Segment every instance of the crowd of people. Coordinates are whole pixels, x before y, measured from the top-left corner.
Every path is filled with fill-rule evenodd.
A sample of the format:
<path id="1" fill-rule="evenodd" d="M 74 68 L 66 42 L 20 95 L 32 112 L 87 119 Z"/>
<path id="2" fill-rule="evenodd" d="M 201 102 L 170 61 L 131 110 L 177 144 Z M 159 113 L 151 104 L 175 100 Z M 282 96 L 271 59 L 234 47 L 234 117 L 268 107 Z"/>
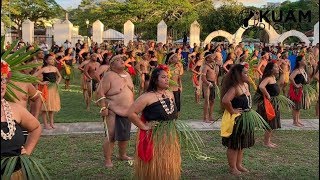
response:
<path id="1" fill-rule="evenodd" d="M 157 125 L 176 120 L 184 110 L 182 100 L 183 83 L 182 78 L 187 70 L 193 74 L 191 80 L 194 87 L 195 103 L 200 104 L 201 94 L 204 99 L 203 108 L 203 122 L 208 123 L 214 122 L 214 102 L 220 97 L 220 106 L 236 123 L 231 124 L 231 131 L 222 137 L 222 144 L 227 147 L 227 156 L 231 174 L 238 175 L 247 171 L 242 162 L 244 148 L 252 147 L 255 142 L 254 134 L 252 129 L 244 134 L 238 131 L 238 127 L 244 124 L 242 113 L 254 113 L 251 93 L 258 97 L 258 101 L 263 103 L 257 104 L 257 111 L 267 124 L 264 140 L 264 145 L 271 148 L 278 147 L 271 140 L 272 130 L 281 128 L 280 103 L 284 102 L 291 106 L 293 114 L 293 125 L 303 127 L 300 117 L 300 110 L 310 108 L 310 103 L 315 100 L 307 90 L 313 84 L 318 84 L 319 78 L 319 45 L 308 47 L 303 43 L 293 46 L 272 45 L 247 43 L 232 44 L 220 43 L 208 44 L 203 48 L 194 43 L 193 49 L 188 45 L 178 45 L 157 43 L 151 40 L 146 43 L 130 41 L 127 46 L 120 44 L 94 43 L 89 47 L 87 43 L 83 43 L 79 40 L 72 48 L 67 41 L 67 46 L 53 46 L 49 51 L 47 46 L 41 45 L 39 51 L 26 64 L 43 62 L 41 66 L 22 72 L 40 78 L 37 84 L 24 84 L 20 86 L 26 91 L 28 95 L 16 93 L 23 105 L 16 109 L 16 105 L 9 103 L 13 108 L 13 121 L 7 117 L 1 116 L 2 130 L 7 132 L 6 121 L 10 132 L 12 122 L 16 122 L 29 131 L 29 135 L 24 146 L 20 143 L 30 154 L 38 137 L 30 140 L 41 129 L 39 125 L 29 125 L 21 119 L 19 108 L 26 108 L 28 99 L 32 100 L 29 107 L 33 116 L 28 114 L 27 118 L 34 122 L 42 112 L 42 118 L 45 130 L 55 129 L 54 120 L 54 113 L 61 109 L 58 85 L 63 78 L 66 90 L 73 82 L 74 71 L 80 70 L 81 74 L 81 86 L 85 103 L 88 111 L 94 100 L 101 107 L 100 112 L 106 123 L 106 136 L 103 146 L 106 167 L 111 168 L 113 164 L 111 159 L 116 140 L 118 143 L 120 160 L 135 160 L 135 176 L 140 179 L 147 179 L 159 177 L 163 179 L 179 179 L 181 174 L 181 164 L 180 147 L 178 133 L 174 130 L 162 135 L 156 142 L 149 139 Z M 127 145 L 130 139 L 131 122 L 139 128 L 137 139 L 137 153 L 135 158 L 129 157 L 127 153 Z M 8 111 L 7 104 L 1 91 L 1 115 Z M 9 78 L 4 77 L 1 69 L 1 89 L 5 90 Z M 1 132 L 1 144 L 6 140 Z M 319 101 L 316 110 L 318 115 Z M 1 155 L 5 150 L 1 147 Z M 29 46 L 27 51 L 34 48 Z M 135 95 L 139 96 L 136 100 Z M 270 108 L 274 111 L 269 112 Z"/>

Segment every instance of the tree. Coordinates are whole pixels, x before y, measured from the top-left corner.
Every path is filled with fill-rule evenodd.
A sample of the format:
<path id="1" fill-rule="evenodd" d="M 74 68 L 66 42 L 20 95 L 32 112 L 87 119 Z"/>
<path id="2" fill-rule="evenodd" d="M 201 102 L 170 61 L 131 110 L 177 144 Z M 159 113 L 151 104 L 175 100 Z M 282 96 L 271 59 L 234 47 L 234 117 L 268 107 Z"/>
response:
<path id="1" fill-rule="evenodd" d="M 21 34 L 22 24 L 25 19 L 28 19 L 35 22 L 40 21 L 42 20 L 40 19 L 47 19 L 47 20 L 51 18 L 57 17 L 60 15 L 64 15 L 63 10 L 54 0 L 3 0 L 2 2 L 2 6 L 1 19 L 3 19 L 8 25 L 9 21 L 10 21 L 16 24 L 19 36 L 21 37 Z"/>

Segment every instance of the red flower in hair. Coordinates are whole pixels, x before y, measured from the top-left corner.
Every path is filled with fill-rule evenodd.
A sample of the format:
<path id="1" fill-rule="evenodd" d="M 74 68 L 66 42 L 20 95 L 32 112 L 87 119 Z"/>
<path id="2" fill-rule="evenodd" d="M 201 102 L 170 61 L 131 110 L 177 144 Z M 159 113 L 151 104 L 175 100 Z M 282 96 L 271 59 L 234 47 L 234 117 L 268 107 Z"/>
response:
<path id="1" fill-rule="evenodd" d="M 277 61 L 273 59 L 273 60 L 270 61 L 275 64 L 277 63 Z"/>
<path id="2" fill-rule="evenodd" d="M 8 63 L 3 60 L 1 60 L 1 76 L 3 76 L 9 78 L 11 75 L 10 69 L 11 70 Z"/>
<path id="3" fill-rule="evenodd" d="M 169 72 L 169 67 L 167 65 L 161 64 L 157 66 L 159 67 L 158 68 L 167 72 Z"/>
<path id="4" fill-rule="evenodd" d="M 249 64 L 245 62 L 241 63 L 241 66 L 242 64 L 245 68 L 249 69 Z"/>

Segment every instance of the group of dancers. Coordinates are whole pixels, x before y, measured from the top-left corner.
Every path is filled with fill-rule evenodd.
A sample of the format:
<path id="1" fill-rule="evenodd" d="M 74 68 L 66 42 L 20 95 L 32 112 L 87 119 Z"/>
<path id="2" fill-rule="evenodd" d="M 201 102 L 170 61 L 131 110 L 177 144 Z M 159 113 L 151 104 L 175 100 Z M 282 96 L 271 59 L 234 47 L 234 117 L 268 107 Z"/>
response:
<path id="1" fill-rule="evenodd" d="M 71 56 L 72 48 L 63 49 L 55 53 L 49 53 L 44 56 L 42 51 L 38 52 L 37 56 L 26 63 L 33 63 L 44 62 L 42 66 L 23 72 L 40 78 L 37 85 L 25 92 L 33 92 L 29 98 L 34 99 L 43 98 L 44 102 L 30 106 L 37 118 L 41 109 L 45 129 L 54 129 L 54 113 L 60 110 L 60 100 L 58 86 L 61 80 L 65 78 L 65 89 L 69 88 L 72 80 L 75 64 L 79 62 L 78 68 L 81 72 L 81 85 L 87 110 L 89 110 L 95 93 L 95 102 L 101 107 L 100 112 L 104 120 L 106 137 L 103 146 L 106 167 L 113 168 L 112 157 L 115 142 L 118 141 L 120 160 L 134 160 L 135 177 L 139 179 L 179 179 L 181 175 L 181 163 L 180 144 L 181 140 L 192 141 L 186 144 L 197 143 L 202 140 L 192 133 L 182 133 L 181 128 L 187 132 L 191 131 L 183 121 L 177 121 L 180 112 L 183 86 L 182 77 L 186 70 L 192 71 L 192 80 L 195 91 L 195 102 L 199 103 L 202 94 L 204 99 L 203 112 L 203 121 L 207 123 L 214 121 L 213 114 L 215 100 L 219 97 L 221 110 L 224 110 L 221 130 L 222 144 L 227 147 L 227 156 L 230 173 L 237 175 L 247 171 L 242 162 L 244 148 L 252 147 L 255 143 L 254 132 L 255 126 L 265 129 L 264 145 L 271 148 L 277 148 L 276 144 L 271 141 L 272 130 L 281 128 L 280 113 L 281 106 L 293 109 L 293 125 L 303 127 L 300 117 L 300 109 L 310 109 L 310 103 L 318 98 L 311 84 L 318 84 L 319 78 L 319 47 L 301 47 L 296 53 L 295 66 L 292 71 L 288 57 L 290 52 L 280 46 L 273 48 L 267 46 L 255 48 L 243 44 L 226 46 L 219 44 L 213 46 L 209 44 L 203 50 L 195 46 L 187 59 L 183 59 L 182 50 L 186 47 L 177 47 L 173 49 L 166 49 L 164 45 L 151 41 L 142 48 L 140 43 L 135 46 L 116 48 L 115 52 L 98 48 L 91 52 L 85 43 L 75 58 Z M 136 154 L 135 158 L 129 157 L 126 152 L 127 145 L 130 138 L 131 122 L 139 128 L 137 139 Z M 228 52 L 225 60 L 222 52 Z M 253 108 L 255 102 L 257 106 L 257 112 Z M 48 113 L 50 122 L 46 122 Z M 316 109 L 318 114 L 318 101 Z"/>

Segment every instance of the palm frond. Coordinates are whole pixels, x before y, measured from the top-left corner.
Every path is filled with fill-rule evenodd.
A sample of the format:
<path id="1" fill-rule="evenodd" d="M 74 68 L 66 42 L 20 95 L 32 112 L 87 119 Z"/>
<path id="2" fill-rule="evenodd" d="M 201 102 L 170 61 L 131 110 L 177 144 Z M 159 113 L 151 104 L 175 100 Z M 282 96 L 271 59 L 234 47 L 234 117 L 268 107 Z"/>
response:
<path id="1" fill-rule="evenodd" d="M 5 49 L 4 43 L 5 45 L 5 36 L 2 36 L 1 39 L 1 55 L 3 51 L 4 52 L 5 51 L 4 47 Z"/>
<path id="2" fill-rule="evenodd" d="M 217 98 L 220 99 L 221 93 L 220 94 L 220 89 L 218 85 L 215 85 L 215 93 Z"/>
<path id="3" fill-rule="evenodd" d="M 303 86 L 303 94 L 304 92 L 305 96 L 309 96 L 310 101 L 314 101 L 318 99 L 318 93 L 315 87 L 314 87 L 310 84 L 306 84 L 304 85 Z"/>
<path id="4" fill-rule="evenodd" d="M 4 169 L 4 173 L 1 178 L 10 180 L 11 176 L 14 172 L 15 168 L 18 164 L 18 162 L 20 162 L 21 168 L 22 173 L 25 179 L 32 179 L 49 180 L 51 179 L 45 168 L 44 168 L 40 162 L 40 161 L 33 157 L 26 155 L 20 155 L 18 156 L 6 157 L 1 160 L 1 169 Z"/>
<path id="5" fill-rule="evenodd" d="M 32 64 L 24 64 L 17 66 L 11 67 L 11 70 L 15 71 L 19 71 L 29 69 L 35 68 L 40 66 L 44 63 L 34 63 Z"/>
<path id="6" fill-rule="evenodd" d="M 19 71 L 33 68 L 38 66 L 41 64 L 33 64 L 27 65 L 23 63 L 28 60 L 31 56 L 33 54 L 39 49 L 38 47 L 34 50 L 26 52 L 27 47 L 23 47 L 18 50 L 14 52 L 13 51 L 17 44 L 18 44 L 18 40 L 14 41 L 8 49 L 7 51 L 4 50 L 2 46 L 1 51 L 1 55 L 2 53 L 1 59 L 5 61 L 9 64 L 11 71 L 12 76 L 11 77 L 10 81 L 19 82 L 21 82 L 34 83 L 38 81 L 38 78 L 29 75 L 23 74 Z M 12 88 L 16 89 L 22 93 L 22 89 L 15 86 L 12 83 L 8 83 L 7 92 L 5 96 L 5 98 L 9 101 L 13 101 L 14 99 L 18 99 L 16 95 L 14 94 Z M 1 38 L 1 42 L 4 46 L 4 36 L 2 36 Z M 2 52 L 5 51 L 4 53 Z"/>
<path id="7" fill-rule="evenodd" d="M 251 110 L 243 112 L 240 117 L 236 120 L 236 133 L 245 134 L 253 132 L 256 129 L 264 129 L 266 130 L 271 129 L 268 123 L 255 111 L 251 109 Z M 241 132 L 239 132 L 240 130 L 241 128 Z M 240 127 L 241 126 L 243 127 Z"/>
<path id="8" fill-rule="evenodd" d="M 271 103 L 272 103 L 274 107 L 278 107 L 278 106 L 282 108 L 289 108 L 288 110 L 290 111 L 291 108 L 295 106 L 295 103 L 288 98 L 283 95 L 277 95 L 279 96 L 271 97 Z"/>
<path id="9" fill-rule="evenodd" d="M 5 60 L 10 53 L 11 53 L 18 43 L 18 40 L 17 40 L 13 42 L 7 51 L 5 51 L 5 52 L 1 57 L 2 60 Z"/>

